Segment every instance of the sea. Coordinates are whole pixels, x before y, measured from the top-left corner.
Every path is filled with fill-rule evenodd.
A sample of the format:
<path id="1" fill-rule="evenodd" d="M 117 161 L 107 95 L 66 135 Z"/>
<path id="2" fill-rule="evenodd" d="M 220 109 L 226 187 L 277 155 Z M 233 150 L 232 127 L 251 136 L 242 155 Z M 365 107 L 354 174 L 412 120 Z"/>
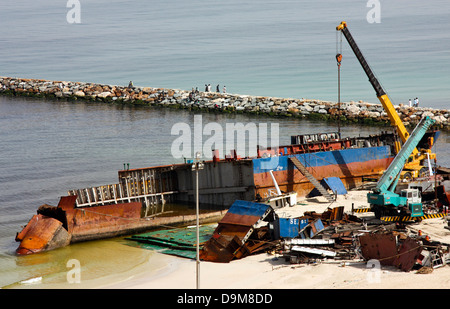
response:
<path id="1" fill-rule="evenodd" d="M 289 98 L 302 98 L 338 101 L 338 70 L 335 55 L 342 52 L 343 58 L 340 73 L 340 98 L 342 102 L 357 101 L 378 102 L 374 91 L 348 44 L 335 29 L 341 21 L 345 21 L 364 55 L 394 104 L 404 104 L 417 97 L 422 107 L 450 110 L 450 19 L 450 3 L 446 0 L 419 1 L 415 0 L 374 1 L 356 0 L 330 1 L 243 1 L 159 0 L 144 1 L 94 0 L 42 1 L 20 0 L 1 2 L 0 8 L 0 76 L 127 85 L 131 81 L 137 86 L 203 90 L 206 85 L 225 87 L 229 93 Z M 67 190 L 117 183 L 117 171 L 128 164 L 133 168 L 180 162 L 181 158 L 174 158 L 171 146 L 177 137 L 172 129 L 181 123 L 193 124 L 195 113 L 191 111 L 97 103 L 54 101 L 31 98 L 0 96 L 0 288 L 86 287 L 91 282 L 151 264 L 157 253 L 132 247 L 122 238 L 87 242 L 29 256 L 15 256 L 15 236 L 43 204 L 56 205 Z M 337 123 L 260 116 L 202 113 L 202 125 L 214 122 L 225 128 L 227 123 L 279 125 L 279 144 L 290 144 L 290 135 L 337 131 Z M 450 167 L 450 134 L 442 132 L 434 148 L 440 165 Z M 341 124 L 342 136 L 366 135 L 393 129 L 386 127 Z M 81 263 L 81 284 L 69 284 L 68 275 L 72 259 Z"/>

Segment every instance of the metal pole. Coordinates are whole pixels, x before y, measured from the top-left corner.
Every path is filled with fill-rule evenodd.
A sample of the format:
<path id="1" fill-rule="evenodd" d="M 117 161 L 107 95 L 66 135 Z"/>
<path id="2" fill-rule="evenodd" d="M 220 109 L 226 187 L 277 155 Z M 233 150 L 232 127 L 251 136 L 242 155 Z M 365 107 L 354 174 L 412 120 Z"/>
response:
<path id="1" fill-rule="evenodd" d="M 340 65 L 339 63 L 338 70 L 338 106 L 339 110 L 338 115 L 338 131 L 340 134 L 340 124 L 341 112 L 341 108 L 340 91 Z"/>
<path id="2" fill-rule="evenodd" d="M 340 135 L 341 129 L 340 123 L 341 113 L 341 109 L 340 90 L 340 71 L 342 56 L 341 54 L 337 54 L 336 56 L 338 69 L 338 132 Z"/>
<path id="3" fill-rule="evenodd" d="M 341 129 L 340 119 L 341 117 L 341 109 L 340 90 L 340 70 L 342 58 L 342 32 L 339 34 L 341 34 L 340 39 L 340 46 L 339 44 L 338 35 L 339 35 L 336 31 L 336 57 L 338 69 L 338 132 L 340 137 Z"/>
<path id="4" fill-rule="evenodd" d="M 199 244 L 200 246 L 199 237 L 199 185 L 198 176 L 199 170 L 198 163 L 199 163 L 197 160 L 196 165 L 196 288 L 199 289 L 200 287 L 200 270 L 199 249 Z"/>
<path id="5" fill-rule="evenodd" d="M 196 211 L 196 288 L 199 289 L 200 287 L 200 262 L 199 253 L 200 255 L 199 249 L 200 247 L 199 234 L 199 181 L 198 175 L 200 169 L 203 169 L 203 163 L 200 162 L 201 155 L 200 151 L 195 154 L 195 161 L 192 166 L 192 170 L 195 170 L 196 175 L 195 176 L 196 180 L 195 181 L 195 189 Z"/>

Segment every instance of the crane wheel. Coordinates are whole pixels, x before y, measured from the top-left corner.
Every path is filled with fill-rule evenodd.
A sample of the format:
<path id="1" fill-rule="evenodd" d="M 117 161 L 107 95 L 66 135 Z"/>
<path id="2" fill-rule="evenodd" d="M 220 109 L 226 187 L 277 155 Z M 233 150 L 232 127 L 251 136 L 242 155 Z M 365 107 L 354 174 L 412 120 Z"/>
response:
<path id="1" fill-rule="evenodd" d="M 402 177 L 402 179 L 406 180 L 407 181 L 411 181 L 412 179 L 413 178 L 411 173 L 410 172 L 406 172 Z"/>
<path id="2" fill-rule="evenodd" d="M 419 171 L 419 177 L 424 177 L 428 176 L 428 169 L 424 167 L 422 167 Z"/>

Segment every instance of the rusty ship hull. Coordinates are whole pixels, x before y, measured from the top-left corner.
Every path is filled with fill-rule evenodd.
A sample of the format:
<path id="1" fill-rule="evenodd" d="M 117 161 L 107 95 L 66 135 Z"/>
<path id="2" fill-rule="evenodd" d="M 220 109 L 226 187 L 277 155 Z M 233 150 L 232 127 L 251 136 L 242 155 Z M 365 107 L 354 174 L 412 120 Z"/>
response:
<path id="1" fill-rule="evenodd" d="M 142 216 L 142 202 L 132 202 L 80 208 L 76 207 L 76 196 L 65 196 L 60 199 L 57 207 L 43 205 L 27 224 L 16 236 L 16 241 L 21 242 L 15 252 L 20 255 L 24 255 L 52 250 L 78 242 L 110 238 L 142 232 L 154 228 L 158 228 L 162 226 L 185 225 L 196 222 L 196 214 L 190 214 L 163 216 Z M 200 222 L 215 222 L 221 219 L 225 211 L 201 212 L 200 217 Z"/>
<path id="2" fill-rule="evenodd" d="M 114 184 L 68 191 L 68 196 L 62 197 L 57 207 L 43 207 L 17 235 L 16 241 L 20 242 L 17 254 L 26 254 L 49 250 L 75 242 L 112 237 L 140 232 L 160 226 L 172 224 L 188 224 L 195 221 L 195 216 L 162 215 L 165 202 L 173 202 L 183 204 L 191 204 L 195 202 L 195 173 L 192 168 L 192 162 L 135 169 L 122 170 L 118 172 L 119 183 Z M 297 192 L 299 196 L 306 196 L 314 187 L 310 180 L 291 163 L 294 156 L 313 177 L 319 180 L 329 177 L 339 177 L 348 190 L 362 183 L 365 177 L 379 177 L 393 159 L 393 134 L 385 134 L 362 138 L 343 139 L 337 138 L 337 134 L 327 134 L 322 138 L 312 136 L 312 140 L 296 140 L 289 145 L 271 149 L 257 149 L 257 157 L 241 158 L 233 152 L 221 159 L 215 150 L 213 160 L 203 162 L 203 169 L 199 171 L 199 204 L 210 205 L 217 210 L 202 215 L 202 220 L 219 220 L 236 200 L 252 201 L 257 199 L 270 197 L 276 185 L 274 179 L 283 192 Z"/>
<path id="3" fill-rule="evenodd" d="M 339 177 L 347 188 L 353 188 L 362 184 L 363 178 L 378 177 L 389 165 L 393 159 L 388 146 L 380 146 L 382 147 L 360 148 L 340 150 L 292 155 L 298 159 L 316 179 L 321 179 L 329 177 Z M 277 163 L 273 163 L 278 167 L 272 172 L 281 190 L 285 192 L 290 192 L 295 191 L 301 196 L 305 196 L 313 190 L 314 186 L 307 178 L 307 177 L 295 168 L 292 163 L 289 156 L 282 156 L 280 157 L 270 158 Z M 264 160 L 255 160 L 253 163 L 255 187 L 257 188 L 257 193 L 263 196 L 267 196 L 272 188 L 273 181 L 269 173 L 269 169 L 262 167 L 268 163 Z"/>

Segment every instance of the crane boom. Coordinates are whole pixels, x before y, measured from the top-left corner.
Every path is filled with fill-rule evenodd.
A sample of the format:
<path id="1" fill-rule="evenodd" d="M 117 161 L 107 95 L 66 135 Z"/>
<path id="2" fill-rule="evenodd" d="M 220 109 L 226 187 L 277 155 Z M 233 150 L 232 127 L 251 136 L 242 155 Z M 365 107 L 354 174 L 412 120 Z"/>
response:
<path id="1" fill-rule="evenodd" d="M 393 210 L 395 214 L 400 208 L 402 212 L 410 213 L 413 217 L 423 215 L 422 206 L 417 189 L 402 190 L 401 196 L 394 192 L 398 180 L 402 172 L 404 177 L 411 171 L 415 176 L 421 176 L 421 171 L 426 169 L 422 164 L 429 154 L 429 158 L 436 158 L 435 154 L 431 152 L 432 142 L 429 143 L 429 147 L 421 150 L 424 153 L 419 153 L 417 146 L 425 134 L 428 129 L 435 121 L 427 117 L 422 119 L 410 136 L 388 96 L 365 59 L 349 30 L 345 21 L 336 27 L 336 30 L 341 32 L 345 37 L 365 72 L 392 124 L 395 128 L 403 143 L 402 148 L 397 142 L 395 146 L 396 156 L 386 171 L 381 177 L 372 193 L 368 193 L 368 201 L 378 219 L 382 214 Z"/>
<path id="2" fill-rule="evenodd" d="M 420 121 L 402 148 L 378 182 L 372 193 L 367 194 L 368 201 L 377 218 L 381 218 L 382 214 L 392 212 L 397 213 L 401 208 L 405 212 L 410 213 L 412 217 L 417 217 L 423 215 L 422 203 L 420 201 L 418 189 L 410 189 L 402 190 L 400 195 L 394 192 L 401 172 L 412 151 L 420 141 L 428 129 L 428 128 L 436 121 L 427 116 Z"/>
<path id="3" fill-rule="evenodd" d="M 342 32 L 349 44 L 368 77 L 370 82 L 375 90 L 377 96 L 381 96 L 386 94 L 380 83 L 379 83 L 372 70 L 368 64 L 350 32 L 347 26 L 347 22 L 342 22 L 337 28 L 337 30 Z"/>
<path id="4" fill-rule="evenodd" d="M 352 36 L 349 30 L 345 21 L 344 21 L 335 29 L 342 32 L 357 58 L 369 79 L 369 81 L 373 87 L 380 102 L 387 113 L 392 125 L 395 127 L 403 143 L 405 143 L 409 136 L 409 134 L 395 109 L 392 103 L 367 62 L 355 41 Z M 414 149 L 413 154 L 417 154 L 417 149 Z"/>
<path id="5" fill-rule="evenodd" d="M 436 122 L 434 120 L 427 116 L 428 117 L 423 118 L 411 134 L 410 138 L 406 142 L 402 148 L 383 175 L 378 181 L 376 186 L 373 191 L 376 192 L 394 191 L 395 186 L 391 186 L 397 178 L 398 180 L 398 176 L 414 148 L 415 148 L 422 138 L 430 126 Z"/>

